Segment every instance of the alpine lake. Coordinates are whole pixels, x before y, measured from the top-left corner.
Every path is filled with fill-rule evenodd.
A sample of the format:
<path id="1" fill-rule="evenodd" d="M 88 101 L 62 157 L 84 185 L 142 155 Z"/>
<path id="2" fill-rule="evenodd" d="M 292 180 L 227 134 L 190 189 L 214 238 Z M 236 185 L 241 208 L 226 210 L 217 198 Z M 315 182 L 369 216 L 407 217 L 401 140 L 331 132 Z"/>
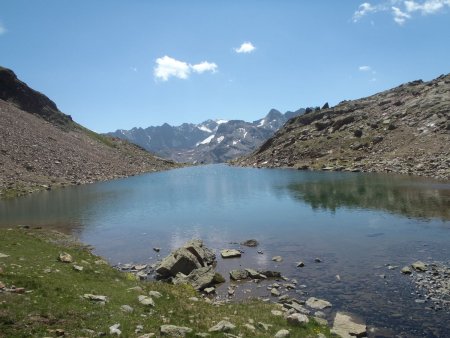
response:
<path id="1" fill-rule="evenodd" d="M 362 318 L 372 330 L 372 337 L 450 337 L 450 294 L 444 295 L 439 303 L 416 284 L 420 274 L 405 275 L 399 270 L 416 261 L 448 267 L 450 263 L 450 184 L 427 179 L 392 175 L 334 172 L 311 172 L 286 169 L 261 169 L 232 167 L 225 165 L 206 165 L 148 174 L 117 180 L 42 192 L 16 199 L 0 201 L 0 227 L 23 225 L 48 227 L 73 234 L 83 242 L 94 247 L 94 253 L 101 255 L 112 264 L 127 263 L 153 264 L 190 239 L 199 238 L 208 247 L 216 251 L 218 262 L 216 269 L 226 278 L 226 283 L 218 287 L 216 297 L 227 298 L 230 269 L 248 268 L 280 271 L 283 275 L 298 282 L 296 288 L 282 293 L 303 300 L 312 296 L 332 302 L 332 307 L 323 311 L 329 321 L 336 311 L 347 311 Z M 258 282 L 244 281 L 238 283 L 234 300 L 256 297 L 277 300 L 267 288 L 274 280 Z M 240 248 L 243 252 L 241 258 L 221 259 L 219 249 Z M 248 239 L 257 239 L 260 246 L 253 248 L 238 245 Z M 282 256 L 283 262 L 272 262 L 272 256 Z M 445 274 L 444 279 L 449 285 L 450 275 Z M 296 267 L 299 261 L 304 261 L 304 267 Z M 154 247 L 162 248 L 158 254 Z"/>

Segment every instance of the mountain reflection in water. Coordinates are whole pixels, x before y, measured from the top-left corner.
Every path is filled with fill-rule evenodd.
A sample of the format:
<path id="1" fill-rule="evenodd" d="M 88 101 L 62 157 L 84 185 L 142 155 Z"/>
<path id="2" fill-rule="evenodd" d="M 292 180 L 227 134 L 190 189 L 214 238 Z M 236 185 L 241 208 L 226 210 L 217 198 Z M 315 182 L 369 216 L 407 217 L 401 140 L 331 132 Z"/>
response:
<path id="1" fill-rule="evenodd" d="M 444 220 L 450 220 L 450 190 L 448 184 L 430 184 L 430 181 L 424 181 L 419 178 L 414 178 L 400 176 L 373 174 L 360 174 L 358 175 L 324 175 L 316 179 L 289 184 L 287 188 L 294 197 L 309 204 L 315 209 L 324 209 L 334 211 L 342 207 L 350 208 L 380 210 L 409 217 L 426 219 L 437 218 Z"/>

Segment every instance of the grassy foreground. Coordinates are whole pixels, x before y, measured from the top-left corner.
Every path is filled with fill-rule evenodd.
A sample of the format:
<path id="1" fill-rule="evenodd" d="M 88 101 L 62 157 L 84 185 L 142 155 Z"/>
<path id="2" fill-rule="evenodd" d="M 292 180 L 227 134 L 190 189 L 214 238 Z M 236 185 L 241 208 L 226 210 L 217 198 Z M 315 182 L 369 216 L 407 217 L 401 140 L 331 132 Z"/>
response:
<path id="1" fill-rule="evenodd" d="M 155 333 L 158 337 L 160 325 L 167 324 L 190 327 L 193 331 L 188 337 L 204 332 L 221 320 L 227 319 L 237 327 L 229 333 L 249 337 L 273 337 L 279 329 L 288 329 L 291 333 L 291 337 L 316 337 L 320 333 L 330 337 L 328 328 L 319 326 L 313 321 L 303 327 L 290 326 L 285 319 L 271 314 L 271 309 L 277 309 L 277 305 L 255 301 L 225 304 L 218 306 L 207 302 L 189 286 L 175 286 L 159 282 L 141 282 L 136 280 L 134 276 L 116 271 L 80 244 L 59 233 L 45 230 L 8 229 L 0 229 L 0 289 L 0 328 L 0 337 L 48 337 L 63 336 L 82 337 L 99 336 L 100 332 L 110 335 L 109 327 L 118 323 L 123 337 L 138 337 L 147 333 Z M 151 290 L 160 292 L 163 296 L 158 299 L 154 298 L 155 306 L 144 306 L 138 302 L 138 295 L 147 295 Z M 84 293 L 107 296 L 107 302 L 103 304 L 83 298 Z M 73 263 L 64 263 L 57 260 L 62 251 L 69 253 L 73 258 Z M 272 325 L 267 331 L 257 326 L 258 321 Z M 133 312 L 124 312 L 121 308 L 125 304 L 133 308 Z M 249 323 L 256 327 L 256 332 L 243 325 Z M 142 326 L 141 332 L 135 333 L 138 324 Z M 214 333 L 211 337 L 225 336 L 221 333 Z M 82 271 L 75 270 L 74 265 L 83 267 Z M 199 301 L 192 301 L 190 297 L 198 297 Z M 15 293 L 12 286 L 16 287 Z"/>

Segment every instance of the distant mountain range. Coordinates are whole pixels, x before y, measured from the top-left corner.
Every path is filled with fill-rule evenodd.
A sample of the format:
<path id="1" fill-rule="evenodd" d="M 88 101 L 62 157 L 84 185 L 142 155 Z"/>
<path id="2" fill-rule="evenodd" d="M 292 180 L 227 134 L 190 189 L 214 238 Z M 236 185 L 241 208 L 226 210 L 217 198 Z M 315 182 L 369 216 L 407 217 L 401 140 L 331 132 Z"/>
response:
<path id="1" fill-rule="evenodd" d="M 220 163 L 252 152 L 269 138 L 291 118 L 303 114 L 306 110 L 302 108 L 294 112 L 289 111 L 284 114 L 275 109 L 270 110 L 264 118 L 251 122 L 240 120 L 208 120 L 199 124 L 185 123 L 179 126 L 172 126 L 166 123 L 161 126 L 151 126 L 147 128 L 134 128 L 130 130 L 118 130 L 114 132 L 107 133 L 107 135 L 127 140 L 149 151 L 165 158 L 179 162 L 200 163 Z"/>

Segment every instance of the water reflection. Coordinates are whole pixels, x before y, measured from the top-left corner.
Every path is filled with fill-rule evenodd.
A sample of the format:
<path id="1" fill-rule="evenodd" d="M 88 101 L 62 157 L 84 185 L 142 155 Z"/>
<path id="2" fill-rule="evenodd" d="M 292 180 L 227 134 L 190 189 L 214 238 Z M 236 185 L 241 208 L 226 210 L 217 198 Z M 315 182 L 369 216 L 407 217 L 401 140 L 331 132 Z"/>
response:
<path id="1" fill-rule="evenodd" d="M 438 218 L 444 220 L 450 220 L 450 185 L 435 183 L 423 179 L 398 176 L 374 174 L 359 174 L 341 175 L 327 174 L 311 180 L 292 183 L 287 186 L 288 191 L 298 200 L 308 203 L 315 209 L 324 209 L 334 211 L 342 207 L 351 208 L 379 210 L 414 218 Z"/>

